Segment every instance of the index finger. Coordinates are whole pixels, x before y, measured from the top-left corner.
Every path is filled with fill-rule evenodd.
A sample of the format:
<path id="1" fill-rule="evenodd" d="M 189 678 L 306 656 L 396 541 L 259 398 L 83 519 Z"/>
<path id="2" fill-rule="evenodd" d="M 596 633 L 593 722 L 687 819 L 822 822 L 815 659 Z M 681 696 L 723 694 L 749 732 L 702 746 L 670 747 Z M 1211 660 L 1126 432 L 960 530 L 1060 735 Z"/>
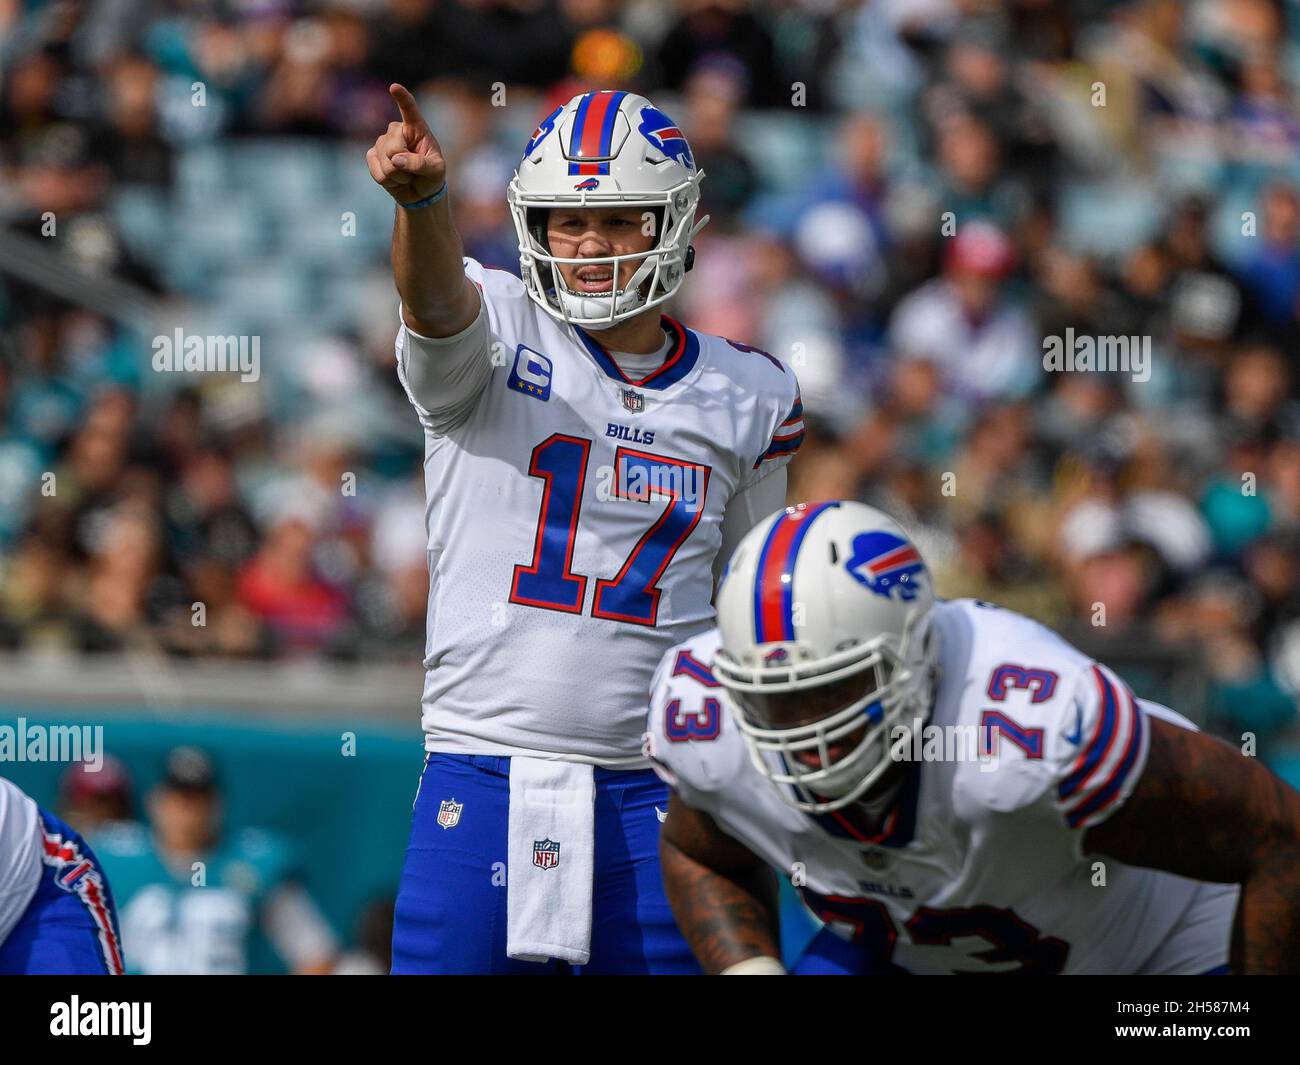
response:
<path id="1" fill-rule="evenodd" d="M 390 95 L 397 105 L 403 122 L 408 125 L 423 125 L 424 121 L 420 113 L 417 102 L 411 93 L 402 84 L 392 83 L 389 88 Z"/>

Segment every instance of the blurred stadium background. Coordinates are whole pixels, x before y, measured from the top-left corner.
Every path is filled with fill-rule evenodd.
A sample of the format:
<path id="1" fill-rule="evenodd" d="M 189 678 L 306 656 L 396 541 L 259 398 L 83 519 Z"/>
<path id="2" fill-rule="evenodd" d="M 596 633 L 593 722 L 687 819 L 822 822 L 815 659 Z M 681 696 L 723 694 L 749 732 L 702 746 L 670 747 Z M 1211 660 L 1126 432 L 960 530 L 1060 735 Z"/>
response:
<path id="1" fill-rule="evenodd" d="M 587 87 L 645 91 L 684 127 L 703 171 L 707 226 L 676 314 L 694 327 L 756 344 L 797 365 L 811 432 L 791 475 L 791 498 L 858 497 L 884 507 L 916 531 L 948 596 L 977 595 L 1040 617 L 1119 669 L 1141 694 L 1163 700 L 1235 742 L 1252 733 L 1262 757 L 1300 786 L 1300 381 L 1300 4 L 1294 0 L 770 0 L 0 0 L 0 722 L 100 724 L 129 781 L 129 814 L 141 818 L 170 747 L 199 743 L 216 763 L 227 833 L 252 825 L 280 835 L 341 945 L 382 938 L 382 900 L 395 889 L 420 760 L 418 701 L 426 590 L 419 429 L 392 371 L 397 302 L 386 261 L 393 206 L 367 173 L 364 152 L 394 115 L 385 87 L 396 79 L 415 90 L 449 158 L 455 216 L 470 256 L 518 272 L 503 190 L 530 130 L 554 106 Z M 261 379 L 153 371 L 153 337 L 185 334 L 260 337 Z M 1150 338 L 1152 375 L 1045 372 L 1042 341 L 1066 333 Z M 66 766 L 15 762 L 0 768 L 47 806 L 67 809 Z M 287 964 L 253 952 L 252 969 Z"/>

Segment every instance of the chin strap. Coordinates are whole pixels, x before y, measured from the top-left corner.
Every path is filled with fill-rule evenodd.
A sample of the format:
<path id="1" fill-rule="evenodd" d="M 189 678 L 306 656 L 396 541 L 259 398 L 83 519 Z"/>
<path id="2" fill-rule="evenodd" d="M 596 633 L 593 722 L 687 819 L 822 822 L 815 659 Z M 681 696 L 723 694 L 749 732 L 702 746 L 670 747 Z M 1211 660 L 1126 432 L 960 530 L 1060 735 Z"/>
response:
<path id="1" fill-rule="evenodd" d="M 692 243 L 690 243 L 708 222 L 711 216 L 706 215 L 695 224 L 687 238 L 688 247 L 683 260 L 683 272 L 689 272 L 693 267 L 695 256 L 695 250 Z"/>

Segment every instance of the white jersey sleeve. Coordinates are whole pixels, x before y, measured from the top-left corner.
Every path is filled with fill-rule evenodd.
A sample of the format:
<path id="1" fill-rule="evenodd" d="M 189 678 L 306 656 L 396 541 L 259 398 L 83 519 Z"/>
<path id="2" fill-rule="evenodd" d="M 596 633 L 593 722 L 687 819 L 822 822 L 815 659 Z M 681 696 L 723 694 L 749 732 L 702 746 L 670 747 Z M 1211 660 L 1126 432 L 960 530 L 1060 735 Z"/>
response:
<path id="1" fill-rule="evenodd" d="M 436 434 L 443 434 L 453 429 L 469 416 L 491 377 L 493 337 L 489 289 L 501 289 L 501 282 L 493 278 L 485 284 L 486 270 L 473 259 L 465 258 L 464 263 L 466 276 L 480 291 L 480 308 L 475 320 L 454 336 L 439 338 L 424 337 L 407 326 L 399 310 L 399 326 L 395 343 L 398 377 L 423 426 Z"/>
<path id="2" fill-rule="evenodd" d="M 721 641 L 716 627 L 670 649 L 661 660 L 653 678 L 643 751 L 657 773 L 688 805 L 707 811 L 714 809 L 713 797 L 743 765 L 744 746 L 727 742 L 723 736 L 734 728 L 725 711 L 720 685 L 708 666 Z"/>
<path id="3" fill-rule="evenodd" d="M 714 563 L 714 580 L 719 583 L 726 564 L 745 535 L 763 519 L 785 506 L 787 491 L 787 475 L 783 463 L 775 468 L 767 470 L 760 478 L 735 494 L 727 503 L 722 524 L 722 543 Z"/>
<path id="4" fill-rule="evenodd" d="M 5 778 L 0 777 L 0 944 L 5 940 L 29 905 L 37 889 L 42 869 L 41 830 L 37 805 L 30 797 Z"/>
<path id="5" fill-rule="evenodd" d="M 764 432 L 751 468 L 745 474 L 739 486 L 742 491 L 759 481 L 772 472 L 787 465 L 797 452 L 805 437 L 803 411 L 798 382 L 793 370 L 768 353 L 729 341 L 733 346 L 769 360 L 782 373 L 781 377 L 771 374 L 768 408 L 762 421 Z"/>
<path id="6" fill-rule="evenodd" d="M 985 801 L 990 809 L 1009 811 L 1034 807 L 1050 813 L 1074 838 L 1075 853 L 1080 853 L 1085 830 L 1104 821 L 1123 805 L 1136 785 L 1145 766 L 1150 729 L 1146 711 L 1125 684 L 1108 668 L 1092 661 L 1073 677 L 1063 676 L 1058 682 L 1068 687 L 1044 701 L 1040 718 L 986 707 L 980 717 L 981 742 L 997 753 L 995 769 L 985 775 Z M 1029 676 L 1051 677 L 1051 670 L 1029 672 Z M 1000 676 L 995 673 L 989 684 L 996 690 Z M 966 773 L 965 782 L 971 782 L 977 774 Z"/>
<path id="7" fill-rule="evenodd" d="M 981 762 L 966 762 L 957 774 L 955 800 L 975 818 L 982 812 L 1036 811 L 1052 819 L 1073 836 L 1077 854 L 1085 830 L 1104 821 L 1125 803 L 1145 768 L 1150 733 L 1147 712 L 1119 676 L 1038 623 L 1002 609 L 980 611 L 962 719 L 976 726 Z"/>
<path id="8" fill-rule="evenodd" d="M 1096 662 L 1077 679 L 1067 730 L 1061 730 L 1060 741 L 1051 749 L 1052 801 L 1070 829 L 1084 830 L 1105 820 L 1124 804 L 1144 770 L 1151 732 L 1145 711 L 1128 687 L 1112 671 Z"/>

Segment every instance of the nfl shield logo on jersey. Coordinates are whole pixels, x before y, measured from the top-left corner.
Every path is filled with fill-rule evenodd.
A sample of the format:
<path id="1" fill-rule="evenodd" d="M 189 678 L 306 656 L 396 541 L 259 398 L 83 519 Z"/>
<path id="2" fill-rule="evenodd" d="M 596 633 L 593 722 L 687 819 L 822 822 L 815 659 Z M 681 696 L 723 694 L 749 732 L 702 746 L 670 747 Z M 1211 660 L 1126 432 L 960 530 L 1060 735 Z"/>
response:
<path id="1" fill-rule="evenodd" d="M 546 869 L 552 868 L 558 865 L 560 847 L 560 843 L 553 841 L 548 838 L 540 841 L 535 841 L 533 851 L 533 864 L 539 868 Z"/>
<path id="2" fill-rule="evenodd" d="M 453 799 L 441 801 L 437 818 L 437 822 L 443 829 L 450 829 L 456 826 L 459 822 L 464 803 L 458 803 Z"/>
<path id="3" fill-rule="evenodd" d="M 631 389 L 624 389 L 621 394 L 623 406 L 631 413 L 641 413 L 644 409 L 645 403 L 645 399 L 644 395 Z"/>

